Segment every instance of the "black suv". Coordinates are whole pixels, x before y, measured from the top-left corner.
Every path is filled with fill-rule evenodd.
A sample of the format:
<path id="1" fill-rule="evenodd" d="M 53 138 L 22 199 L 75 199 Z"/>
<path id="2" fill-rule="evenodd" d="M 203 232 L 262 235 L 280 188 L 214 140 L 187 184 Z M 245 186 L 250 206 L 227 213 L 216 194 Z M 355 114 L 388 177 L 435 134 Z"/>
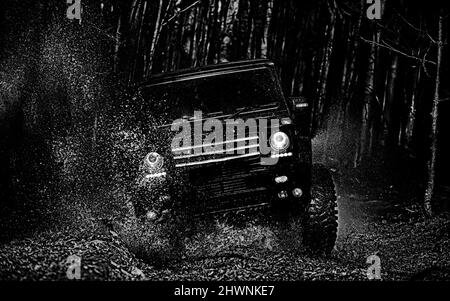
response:
<path id="1" fill-rule="evenodd" d="M 302 97 L 284 98 L 274 63 L 266 60 L 254 60 L 220 64 L 158 75 L 138 87 L 138 92 L 133 98 L 133 120 L 145 138 L 139 153 L 137 164 L 140 168 L 132 175 L 135 193 L 133 198 L 134 212 L 138 218 L 156 222 L 164 219 L 164 216 L 183 215 L 189 218 L 269 208 L 275 217 L 286 221 L 300 217 L 303 222 L 303 240 L 310 248 L 323 253 L 330 253 L 334 246 L 337 232 L 337 210 L 334 186 L 330 173 L 322 166 L 312 164 L 308 103 Z"/>

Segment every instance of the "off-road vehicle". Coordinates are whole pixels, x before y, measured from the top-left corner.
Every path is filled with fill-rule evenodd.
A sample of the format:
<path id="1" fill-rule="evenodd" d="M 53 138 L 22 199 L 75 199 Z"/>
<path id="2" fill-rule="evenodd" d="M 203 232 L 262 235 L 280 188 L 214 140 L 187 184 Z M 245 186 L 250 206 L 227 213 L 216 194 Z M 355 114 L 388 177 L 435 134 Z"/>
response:
<path id="1" fill-rule="evenodd" d="M 308 102 L 302 97 L 284 97 L 275 66 L 272 62 L 265 60 L 257 60 L 220 64 L 158 75 L 138 87 L 138 91 L 130 104 L 133 108 L 133 119 L 144 139 L 139 150 L 138 161 L 131 163 L 137 167 L 131 178 L 135 181 L 133 202 L 136 215 L 141 218 L 157 222 L 168 216 L 184 215 L 191 219 L 213 214 L 271 208 L 275 218 L 287 220 L 300 217 L 303 221 L 303 243 L 318 252 L 328 254 L 334 248 L 337 232 L 337 211 L 335 191 L 332 178 L 328 170 L 322 166 L 312 164 L 309 110 Z"/>

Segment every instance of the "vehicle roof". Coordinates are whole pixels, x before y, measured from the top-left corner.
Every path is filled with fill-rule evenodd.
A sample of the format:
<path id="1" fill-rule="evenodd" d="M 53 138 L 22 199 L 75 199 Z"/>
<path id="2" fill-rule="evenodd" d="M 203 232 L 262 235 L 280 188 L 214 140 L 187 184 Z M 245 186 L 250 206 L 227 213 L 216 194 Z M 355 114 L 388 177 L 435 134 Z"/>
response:
<path id="1" fill-rule="evenodd" d="M 139 89 L 155 86 L 178 81 L 190 80 L 233 73 L 241 71 L 249 71 L 270 68 L 274 68 L 274 64 L 272 61 L 265 59 L 259 59 L 255 60 L 248 60 L 232 62 L 223 63 L 179 70 L 174 72 L 161 73 L 153 76 L 148 80 L 139 85 Z"/>

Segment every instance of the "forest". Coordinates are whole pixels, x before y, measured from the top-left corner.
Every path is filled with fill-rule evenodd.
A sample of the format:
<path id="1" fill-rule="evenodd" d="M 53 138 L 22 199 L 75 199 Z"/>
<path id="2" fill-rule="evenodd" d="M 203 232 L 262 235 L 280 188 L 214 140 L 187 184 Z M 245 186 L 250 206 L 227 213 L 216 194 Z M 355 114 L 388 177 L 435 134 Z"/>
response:
<path id="1" fill-rule="evenodd" d="M 416 197 L 428 217 L 448 207 L 448 198 L 441 202 L 434 195 L 448 195 L 450 160 L 445 156 L 450 150 L 445 143 L 450 133 L 450 112 L 448 83 L 449 77 L 448 50 L 449 8 L 431 2 L 396 0 L 367 1 L 347 0 L 296 1 L 288 0 L 82 0 L 80 19 L 68 19 L 66 14 L 69 4 L 62 0 L 3 0 L 0 15 L 0 53 L 1 191 L 0 202 L 3 209 L 44 211 L 55 206 L 52 196 L 66 189 L 94 189 L 107 164 L 104 153 L 111 127 L 117 120 L 114 114 L 130 97 L 132 88 L 155 74 L 187 68 L 232 61 L 265 58 L 273 60 L 278 68 L 285 96 L 304 96 L 310 103 L 316 159 L 345 170 L 386 170 L 399 175 L 400 181 L 412 181 Z M 381 4 L 380 19 L 368 19 L 367 11 L 376 1 Z"/>

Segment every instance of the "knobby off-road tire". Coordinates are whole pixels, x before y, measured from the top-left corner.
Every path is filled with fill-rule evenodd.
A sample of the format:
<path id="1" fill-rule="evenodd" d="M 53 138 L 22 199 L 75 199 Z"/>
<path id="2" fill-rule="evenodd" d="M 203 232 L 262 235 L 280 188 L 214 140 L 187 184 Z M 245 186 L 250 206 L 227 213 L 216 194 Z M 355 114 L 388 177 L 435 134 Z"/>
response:
<path id="1" fill-rule="evenodd" d="M 115 223 L 113 229 L 118 235 L 127 248 L 139 258 L 156 267 L 163 267 L 171 261 L 179 259 L 185 252 L 184 237 L 182 231 L 183 226 L 182 221 L 175 213 L 168 213 L 163 217 L 159 217 L 152 221 L 146 217 L 144 207 L 139 205 L 141 201 L 142 195 L 125 192 L 121 194 L 121 200 L 124 204 L 123 215 L 119 221 Z"/>
<path id="2" fill-rule="evenodd" d="M 334 247 L 337 237 L 337 229 L 338 225 L 337 220 L 337 201 L 334 183 L 330 171 L 320 164 L 314 164 L 312 167 L 312 176 L 311 197 L 310 202 L 306 208 L 304 220 L 303 233 L 303 242 L 309 251 L 316 255 L 324 255 L 329 256 Z"/>

